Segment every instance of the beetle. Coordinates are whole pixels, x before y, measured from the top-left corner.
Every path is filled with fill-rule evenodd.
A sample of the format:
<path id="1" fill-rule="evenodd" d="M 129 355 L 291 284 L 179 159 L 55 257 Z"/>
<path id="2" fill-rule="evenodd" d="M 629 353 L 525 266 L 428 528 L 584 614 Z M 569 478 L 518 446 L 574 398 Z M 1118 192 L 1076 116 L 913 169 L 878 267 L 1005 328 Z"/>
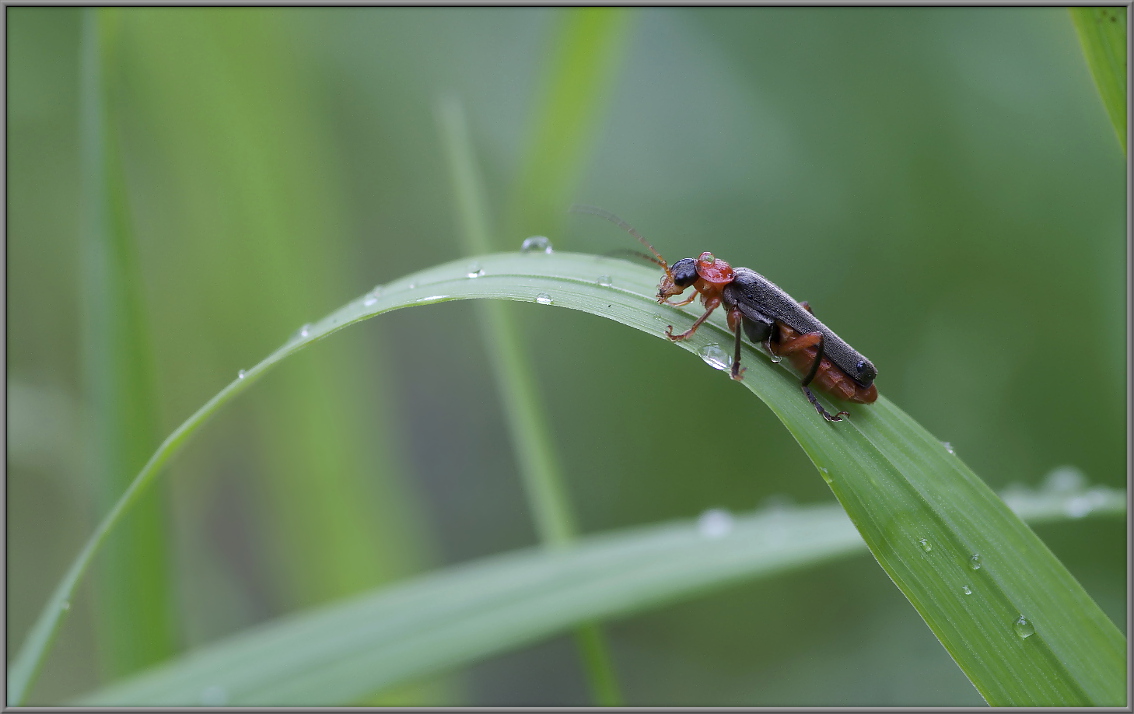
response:
<path id="1" fill-rule="evenodd" d="M 664 333 L 672 341 L 684 340 L 691 336 L 718 307 L 723 306 L 727 312 L 728 327 L 735 334 L 735 350 L 730 375 L 735 380 L 741 380 L 745 369 L 740 366 L 742 333 L 753 343 L 762 346 L 775 363 L 787 358 L 792 367 L 803 376 L 800 386 L 808 400 L 826 421 L 838 422 L 850 412 L 827 413 L 810 389 L 811 384 L 833 398 L 867 404 L 875 402 L 878 394 L 874 381 L 878 372 L 872 363 L 816 318 L 807 302 L 798 302 L 782 289 L 756 271 L 742 267 L 735 268 L 706 251 L 697 258 L 684 258 L 669 265 L 655 248 L 631 226 L 610 212 L 595 207 L 576 205 L 570 210 L 599 216 L 623 228 L 649 249 L 651 255 L 635 253 L 659 266 L 666 272 L 658 286 L 657 302 L 677 307 L 688 305 L 700 296 L 705 311 L 687 331 L 675 335 L 669 325 Z M 679 302 L 670 299 L 681 295 L 690 287 L 694 293 Z"/>

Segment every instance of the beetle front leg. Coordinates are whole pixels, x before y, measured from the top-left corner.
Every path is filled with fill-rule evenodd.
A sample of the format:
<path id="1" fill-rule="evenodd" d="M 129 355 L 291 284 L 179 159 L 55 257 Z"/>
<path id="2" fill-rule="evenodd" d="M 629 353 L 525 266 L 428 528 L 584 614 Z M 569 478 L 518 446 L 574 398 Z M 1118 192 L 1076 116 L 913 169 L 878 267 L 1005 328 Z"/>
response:
<path id="1" fill-rule="evenodd" d="M 683 333 L 675 335 L 672 332 L 672 326 L 667 326 L 665 333 L 668 338 L 673 341 L 678 341 L 686 339 L 694 333 L 699 327 L 720 304 L 720 298 L 713 298 L 706 302 L 707 309 L 703 315 L 694 322 L 690 329 Z"/>

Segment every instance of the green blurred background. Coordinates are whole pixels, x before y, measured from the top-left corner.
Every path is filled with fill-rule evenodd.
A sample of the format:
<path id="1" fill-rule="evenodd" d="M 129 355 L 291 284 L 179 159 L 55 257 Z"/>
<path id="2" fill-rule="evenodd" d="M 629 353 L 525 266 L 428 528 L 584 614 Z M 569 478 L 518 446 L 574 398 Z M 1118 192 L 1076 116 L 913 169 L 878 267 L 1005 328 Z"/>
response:
<path id="1" fill-rule="evenodd" d="M 8 650 L 11 655 L 85 538 L 160 440 L 213 394 L 301 327 L 376 285 L 461 255 L 455 208 L 434 107 L 443 95 L 463 101 L 502 251 L 534 233 L 549 235 L 557 249 L 599 253 L 635 246 L 620 230 L 589 216 L 566 216 L 570 202 L 602 205 L 634 224 L 671 260 L 705 250 L 764 273 L 801 300 L 877 364 L 879 390 L 945 442 L 994 488 L 1034 483 L 1067 464 L 1098 484 L 1126 484 L 1126 163 L 1086 66 L 1066 9 L 746 9 L 587 11 L 556 9 L 123 10 L 86 18 L 82 9 L 8 8 Z M 439 567 L 536 543 L 474 306 L 449 303 L 396 312 L 348 330 L 292 359 L 208 425 L 178 459 L 94 570 L 63 629 L 29 701 L 51 705 L 151 663 L 283 614 Z M 584 313 L 513 305 L 584 534 L 693 515 L 713 507 L 747 511 L 768 500 L 831 501 L 829 489 L 770 410 L 683 350 Z M 730 589 L 605 626 L 624 699 L 631 705 L 980 705 L 982 700 L 879 567 L 865 554 L 842 563 Z M 576 650 L 565 636 L 373 700 L 438 705 L 581 705 L 590 701 Z M 1122 629 L 1126 626 L 1126 528 L 1118 520 L 1044 526 L 1040 534 Z M 125 264 L 91 250 L 90 173 L 80 138 L 92 115 L 79 96 L 97 64 L 114 229 Z M 549 145 L 570 156 L 540 167 Z M 119 296 L 99 304 L 109 279 Z"/>

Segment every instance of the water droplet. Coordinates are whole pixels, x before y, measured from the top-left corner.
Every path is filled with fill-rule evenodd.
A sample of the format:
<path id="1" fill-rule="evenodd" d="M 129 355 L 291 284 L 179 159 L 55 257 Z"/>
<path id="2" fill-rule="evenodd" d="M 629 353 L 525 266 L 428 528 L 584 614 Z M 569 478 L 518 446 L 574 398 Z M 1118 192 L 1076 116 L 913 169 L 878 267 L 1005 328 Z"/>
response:
<path id="1" fill-rule="evenodd" d="M 599 286 L 608 287 L 612 286 L 612 278 L 608 275 L 600 275 L 597 280 L 597 283 Z"/>
<path id="2" fill-rule="evenodd" d="M 972 570 L 978 570 L 982 567 L 981 558 L 980 554 L 973 554 L 970 559 L 969 565 Z"/>
<path id="3" fill-rule="evenodd" d="M 771 360 L 774 364 L 778 364 L 782 361 L 783 357 L 779 355 L 770 354 L 769 356 Z"/>
<path id="4" fill-rule="evenodd" d="M 553 250 L 551 242 L 546 236 L 531 236 L 523 241 L 520 248 L 520 253 L 536 253 L 551 254 Z"/>
<path id="5" fill-rule="evenodd" d="M 67 600 L 61 604 L 61 609 L 66 612 L 70 610 L 72 606 L 71 601 Z"/>
<path id="6" fill-rule="evenodd" d="M 369 307 L 375 304 L 378 300 L 378 298 L 371 294 L 366 297 L 363 302 L 363 307 Z"/>
<path id="7" fill-rule="evenodd" d="M 1086 482 L 1085 476 L 1079 469 L 1069 466 L 1064 466 L 1053 470 L 1045 477 L 1043 487 L 1047 491 L 1054 493 L 1072 493 L 1083 490 Z"/>
<path id="8" fill-rule="evenodd" d="M 716 343 L 711 343 L 699 349 L 699 354 L 706 363 L 715 369 L 720 370 L 726 370 L 730 369 L 732 362 L 732 357 Z"/>
<path id="9" fill-rule="evenodd" d="M 553 302 L 552 298 L 549 294 L 545 293 L 540 293 L 535 297 L 535 302 L 544 305 L 551 305 Z"/>
<path id="10" fill-rule="evenodd" d="M 242 369 L 238 371 L 238 379 L 244 379 L 246 375 L 246 371 Z"/>
<path id="11" fill-rule="evenodd" d="M 411 290 L 416 288 L 416 283 L 412 282 L 411 282 L 407 285 L 407 289 L 411 289 Z"/>
<path id="12" fill-rule="evenodd" d="M 706 264 L 711 265 L 716 261 L 715 256 L 710 252 L 707 251 L 702 253 L 699 257 L 699 262 Z"/>
<path id="13" fill-rule="evenodd" d="M 473 279 L 483 276 L 485 272 L 479 264 L 474 262 L 468 266 L 467 275 L 468 278 Z"/>
<path id="14" fill-rule="evenodd" d="M 1027 620 L 1024 615 L 1020 615 L 1018 619 L 1014 623 L 1014 627 L 1015 631 L 1020 637 L 1025 639 L 1035 633 L 1035 629 L 1032 623 Z"/>
<path id="15" fill-rule="evenodd" d="M 819 471 L 824 474 L 828 474 L 829 470 L 825 467 L 819 467 Z"/>
<path id="16" fill-rule="evenodd" d="M 942 442 L 945 449 L 949 454 L 955 454 L 954 448 L 950 442 Z"/>
<path id="17" fill-rule="evenodd" d="M 441 301 L 446 299 L 450 296 L 444 295 L 430 295 L 418 299 L 417 302 L 424 303 Z"/>
<path id="18" fill-rule="evenodd" d="M 930 552 L 932 549 L 932 544 L 929 543 L 927 539 L 923 538 L 917 541 L 925 552 Z"/>
<path id="19" fill-rule="evenodd" d="M 306 338 L 310 335 L 311 324 L 305 324 L 300 328 L 299 333 L 300 338 Z"/>
<path id="20" fill-rule="evenodd" d="M 969 595 L 972 594 L 972 590 L 967 586 L 962 586 L 962 590 L 965 595 Z"/>
<path id="21" fill-rule="evenodd" d="M 1065 503 L 1064 509 L 1067 515 L 1071 518 L 1081 518 L 1089 514 L 1094 507 L 1090 498 L 1085 495 L 1073 497 Z"/>
<path id="22" fill-rule="evenodd" d="M 734 522 L 732 514 L 725 509 L 708 509 L 699 516 L 697 526 L 699 533 L 706 538 L 720 538 L 729 534 L 733 530 Z"/>
<path id="23" fill-rule="evenodd" d="M 202 690 L 200 696 L 200 701 L 202 705 L 209 706 L 224 706 L 228 704 L 228 694 L 225 688 L 218 685 L 209 685 Z"/>

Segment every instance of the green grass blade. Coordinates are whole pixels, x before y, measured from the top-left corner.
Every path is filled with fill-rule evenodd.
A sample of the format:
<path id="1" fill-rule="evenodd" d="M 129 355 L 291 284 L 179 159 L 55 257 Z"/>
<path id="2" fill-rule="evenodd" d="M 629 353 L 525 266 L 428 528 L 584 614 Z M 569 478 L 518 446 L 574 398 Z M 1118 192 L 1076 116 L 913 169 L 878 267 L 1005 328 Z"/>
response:
<path id="1" fill-rule="evenodd" d="M 1117 134 L 1124 153 L 1127 149 L 1127 7 L 1077 7 L 1069 8 L 1089 67 L 1105 107 Z"/>
<path id="2" fill-rule="evenodd" d="M 189 706 L 208 702 L 250 706 L 349 705 L 373 691 L 435 671 L 455 667 L 550 636 L 588 617 L 611 617 L 638 612 L 750 578 L 767 577 L 862 552 L 866 546 L 840 507 L 834 504 L 803 507 L 777 507 L 729 519 L 673 522 L 583 538 L 570 550 L 552 552 L 534 548 L 459 565 L 350 600 L 299 614 L 237 635 L 131 679 L 83 697 L 79 703 L 88 706 Z M 1020 493 L 1016 512 L 1033 522 L 1065 518 L 1075 498 L 1090 498 L 1093 516 L 1125 512 L 1125 493 L 1102 489 L 1074 494 Z"/>
<path id="3" fill-rule="evenodd" d="M 82 354 L 86 400 L 90 407 L 88 474 L 97 491 L 101 510 L 109 509 L 129 484 L 130 474 L 143 464 L 161 437 L 153 387 L 152 347 L 145 314 L 143 293 L 118 147 L 113 101 L 118 39 L 116 10 L 90 9 L 84 11 L 81 102 L 82 179 L 83 310 Z M 140 502 L 106 547 L 96 593 L 99 664 L 104 677 L 110 680 L 172 656 L 177 638 L 170 570 L 168 523 L 161 492 L 153 492 Z"/>
<path id="4" fill-rule="evenodd" d="M 551 433 L 530 361 L 526 359 L 516 324 L 503 303 L 493 301 L 479 304 L 477 312 L 498 391 L 503 402 L 529 505 L 542 541 L 551 547 L 562 547 L 571 542 L 576 534 L 575 520 Z M 462 107 L 456 99 L 450 98 L 438 103 L 438 118 L 446 149 L 466 254 L 486 252 L 490 246 L 488 212 Z M 620 700 L 609 654 L 597 624 L 582 624 L 574 635 L 597 705 L 617 706 Z"/>
<path id="5" fill-rule="evenodd" d="M 1123 706 L 1126 689 L 1125 639 L 1037 536 L 954 455 L 882 396 L 875 405 L 851 405 L 849 421 L 838 424 L 823 422 L 799 392 L 797 377 L 769 363 L 752 346 L 744 346 L 747 373 L 742 384 L 766 402 L 794 434 L 832 488 L 875 557 L 915 607 L 979 691 L 993 705 L 1034 706 Z M 101 541 L 179 447 L 213 413 L 289 356 L 351 324 L 391 310 L 458 299 L 488 298 L 556 305 L 600 315 L 659 337 L 667 323 L 684 330 L 696 317 L 688 308 L 679 311 L 654 302 L 655 271 L 623 261 L 581 254 L 528 255 L 509 253 L 478 257 L 483 274 L 470 278 L 467 258 L 422 271 L 350 302 L 290 340 L 210 400 L 166 440 L 97 529 L 47 605 L 9 671 L 10 702 L 18 703 L 75 587 Z M 730 338 L 722 317 L 711 320 L 679 348 L 698 353 Z M 1021 638 L 1014 625 L 1021 614 L 1034 626 L 1034 634 Z M 972 555 L 980 555 L 982 568 L 972 569 Z M 611 285 L 598 285 L 599 275 L 611 276 Z M 519 614 L 521 602 L 510 613 Z"/>
<path id="6" fill-rule="evenodd" d="M 559 235 L 566 215 L 564 207 L 575 202 L 577 186 L 597 138 L 597 128 L 608 102 L 614 79 L 621 64 L 632 16 L 631 10 L 623 8 L 574 8 L 562 11 L 562 21 L 535 106 L 523 159 L 511 198 L 507 226 L 510 234 L 524 236 L 535 234 Z"/>

